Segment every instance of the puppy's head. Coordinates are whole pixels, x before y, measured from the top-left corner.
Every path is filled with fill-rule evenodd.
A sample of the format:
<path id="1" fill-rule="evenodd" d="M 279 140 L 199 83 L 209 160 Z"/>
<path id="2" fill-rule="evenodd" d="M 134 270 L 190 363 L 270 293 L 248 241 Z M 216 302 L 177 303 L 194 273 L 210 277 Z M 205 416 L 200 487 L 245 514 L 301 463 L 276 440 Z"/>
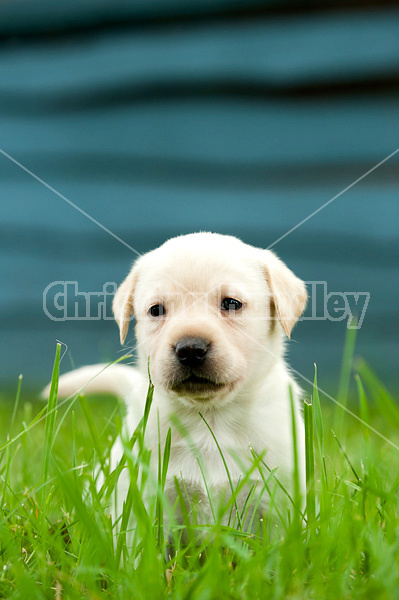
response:
<path id="1" fill-rule="evenodd" d="M 244 391 L 263 377 L 281 355 L 283 332 L 289 337 L 293 327 L 305 307 L 307 294 L 304 284 L 270 251 L 254 248 L 233 237 L 207 233 L 199 233 L 173 238 L 157 249 L 139 258 L 115 295 L 113 309 L 120 329 L 121 343 L 125 341 L 131 316 L 135 314 L 138 351 L 141 364 L 144 369 L 149 356 L 151 375 L 155 385 L 188 403 L 203 402 L 217 403 L 235 396 L 234 392 Z"/>

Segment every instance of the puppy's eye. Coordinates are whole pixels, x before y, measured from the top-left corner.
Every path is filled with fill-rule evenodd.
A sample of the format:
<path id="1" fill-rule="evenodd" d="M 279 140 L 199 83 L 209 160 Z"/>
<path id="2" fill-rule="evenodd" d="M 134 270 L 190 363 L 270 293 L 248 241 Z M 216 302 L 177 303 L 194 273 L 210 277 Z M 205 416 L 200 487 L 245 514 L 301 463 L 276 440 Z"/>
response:
<path id="1" fill-rule="evenodd" d="M 166 310 L 164 306 L 161 304 L 156 304 L 152 306 L 151 306 L 148 312 L 149 312 L 150 315 L 154 317 L 158 317 L 162 316 L 166 314 Z"/>
<path id="2" fill-rule="evenodd" d="M 231 298 L 224 298 L 221 304 L 221 309 L 225 311 L 237 311 L 242 307 L 242 303 L 239 301 L 235 299 Z"/>

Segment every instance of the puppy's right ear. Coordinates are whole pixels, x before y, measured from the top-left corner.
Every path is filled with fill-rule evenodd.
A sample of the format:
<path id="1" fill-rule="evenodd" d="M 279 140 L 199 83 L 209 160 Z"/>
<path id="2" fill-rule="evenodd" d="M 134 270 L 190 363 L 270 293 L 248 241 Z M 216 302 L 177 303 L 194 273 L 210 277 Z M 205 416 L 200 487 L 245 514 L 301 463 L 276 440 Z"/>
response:
<path id="1" fill-rule="evenodd" d="M 137 280 L 137 267 L 133 267 L 133 269 L 119 287 L 114 297 L 112 306 L 115 319 L 118 325 L 120 332 L 120 340 L 122 345 L 123 345 L 127 335 L 130 323 L 131 317 L 134 313 L 133 302 L 134 291 Z"/>

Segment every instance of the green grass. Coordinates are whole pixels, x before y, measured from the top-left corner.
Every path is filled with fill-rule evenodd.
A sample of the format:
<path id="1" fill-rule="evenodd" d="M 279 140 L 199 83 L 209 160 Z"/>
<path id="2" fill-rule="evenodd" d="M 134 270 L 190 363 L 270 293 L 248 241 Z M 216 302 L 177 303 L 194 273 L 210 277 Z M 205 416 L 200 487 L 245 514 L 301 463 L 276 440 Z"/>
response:
<path id="1" fill-rule="evenodd" d="M 174 507 L 169 506 L 163 493 L 173 435 L 164 446 L 157 449 L 158 473 L 154 479 L 149 471 L 149 453 L 145 446 L 144 432 L 153 390 L 150 386 L 145 416 L 131 439 L 125 441 L 125 458 L 113 474 L 108 471 L 109 449 L 122 426 L 123 406 L 112 398 L 73 398 L 64 403 L 57 400 L 59 348 L 56 355 L 49 404 L 25 397 L 19 381 L 15 402 L 0 401 L 0 458 L 1 494 L 0 553 L 0 598 L 36 599 L 87 598 L 149 599 L 169 597 L 181 599 L 264 598 L 292 599 L 399 598 L 399 410 L 391 396 L 366 364 L 358 360 L 356 372 L 357 399 L 348 398 L 350 380 L 355 377 L 351 368 L 353 340 L 348 340 L 339 391 L 340 402 L 361 418 L 362 422 L 322 397 L 315 388 L 305 400 L 307 491 L 305 500 L 300 498 L 296 473 L 293 484 L 294 497 L 280 504 L 281 489 L 276 472 L 267 470 L 265 457 L 254 455 L 251 471 L 259 472 L 259 485 L 271 496 L 269 513 L 265 515 L 260 528 L 254 530 L 250 507 L 256 504 L 256 490 L 250 487 L 242 514 L 236 514 L 236 498 L 248 482 L 250 473 L 236 485 L 231 481 L 232 497 L 225 499 L 224 512 L 230 516 L 230 526 L 221 526 L 221 515 L 215 507 L 211 524 L 197 524 L 196 507 L 186 504 L 184 484 L 176 482 L 179 506 L 184 520 L 184 530 L 173 522 Z M 130 486 L 120 522 L 115 524 L 106 510 L 122 467 L 129 470 Z M 166 561 L 168 538 L 172 538 L 176 555 Z M 155 489 L 154 502 L 143 502 L 145 488 Z M 103 472 L 104 484 L 97 490 L 98 464 Z M 166 532 L 165 514 L 170 524 Z"/>

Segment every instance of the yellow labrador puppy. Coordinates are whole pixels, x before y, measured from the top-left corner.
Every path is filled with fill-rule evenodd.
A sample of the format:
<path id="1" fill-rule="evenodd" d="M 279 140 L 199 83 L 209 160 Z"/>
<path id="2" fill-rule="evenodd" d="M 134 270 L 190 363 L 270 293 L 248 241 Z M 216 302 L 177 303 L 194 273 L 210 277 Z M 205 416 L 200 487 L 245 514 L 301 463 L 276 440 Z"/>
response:
<path id="1" fill-rule="evenodd" d="M 125 342 L 131 318 L 135 316 L 138 359 L 136 367 L 118 365 L 110 366 L 89 383 L 85 392 L 112 392 L 124 398 L 127 408 L 126 427 L 131 434 L 142 417 L 148 384 L 148 360 L 155 392 L 146 434 L 147 443 L 157 462 L 159 427 L 162 443 L 172 427 L 172 443 L 166 488 L 173 502 L 175 486 L 174 477 L 184 481 L 184 487 L 188 494 L 203 502 L 204 519 L 211 518 L 206 494 L 212 494 L 216 502 L 230 489 L 226 467 L 207 425 L 211 428 L 223 453 L 233 484 L 237 484 L 251 460 L 251 449 L 262 456 L 270 469 L 277 468 L 276 477 L 290 487 L 294 461 L 290 388 L 294 397 L 301 482 L 304 477 L 304 431 L 299 405 L 300 391 L 284 360 L 284 343 L 305 307 L 307 296 L 305 286 L 273 252 L 252 247 L 233 237 L 210 233 L 195 233 L 174 238 L 138 259 L 116 293 L 113 304 L 114 315 L 119 327 L 121 343 Z M 59 392 L 63 397 L 74 393 L 100 372 L 104 365 L 96 365 L 76 370 L 60 378 Z M 119 498 L 122 503 L 128 486 L 127 473 L 119 481 Z M 112 453 L 113 467 L 122 456 L 122 445 L 117 441 Z M 267 507 L 268 493 L 262 495 L 262 508 Z M 253 482 L 260 476 L 256 469 L 252 476 Z"/>

